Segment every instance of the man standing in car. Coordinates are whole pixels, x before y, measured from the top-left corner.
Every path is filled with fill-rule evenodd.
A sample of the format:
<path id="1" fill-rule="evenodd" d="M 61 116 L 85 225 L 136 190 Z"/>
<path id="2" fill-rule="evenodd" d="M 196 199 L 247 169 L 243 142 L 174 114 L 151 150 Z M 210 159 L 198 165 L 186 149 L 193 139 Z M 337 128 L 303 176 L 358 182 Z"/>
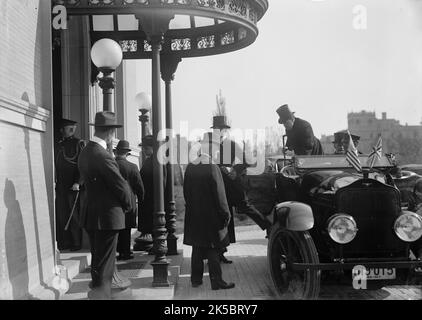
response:
<path id="1" fill-rule="evenodd" d="M 314 135 L 312 127 L 309 122 L 294 116 L 294 112 L 291 112 L 288 105 L 286 104 L 277 109 L 277 113 L 279 117 L 278 122 L 284 125 L 286 130 L 287 140 L 286 144 L 286 148 L 292 151 L 294 151 L 295 155 L 323 155 L 323 150 L 320 142 Z"/>

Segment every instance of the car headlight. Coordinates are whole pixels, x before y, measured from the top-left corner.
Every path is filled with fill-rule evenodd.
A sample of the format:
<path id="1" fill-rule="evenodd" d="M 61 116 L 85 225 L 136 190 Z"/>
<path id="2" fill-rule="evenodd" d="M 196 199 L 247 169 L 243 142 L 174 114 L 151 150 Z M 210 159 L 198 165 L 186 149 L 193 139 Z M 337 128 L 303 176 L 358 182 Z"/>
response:
<path id="1" fill-rule="evenodd" d="M 340 244 L 346 244 L 350 242 L 354 239 L 356 235 L 358 230 L 357 225 L 353 217 L 349 215 L 345 214 L 336 214 L 329 219 L 328 223 L 327 230 L 332 240 Z"/>
<path id="2" fill-rule="evenodd" d="M 394 226 L 394 230 L 398 237 L 402 240 L 408 242 L 413 242 L 419 239 L 422 235 L 422 218 L 418 214 L 411 212 L 406 212 L 398 217 L 395 222 Z"/>

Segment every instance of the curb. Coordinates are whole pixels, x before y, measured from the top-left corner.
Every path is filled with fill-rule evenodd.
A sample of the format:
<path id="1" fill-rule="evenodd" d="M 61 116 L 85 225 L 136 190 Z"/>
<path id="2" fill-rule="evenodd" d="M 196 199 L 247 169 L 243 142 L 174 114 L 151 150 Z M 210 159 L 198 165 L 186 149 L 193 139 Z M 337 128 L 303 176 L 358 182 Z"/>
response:
<path id="1" fill-rule="evenodd" d="M 117 265 L 123 276 L 127 277 L 131 280 L 132 284 L 130 288 L 132 293 L 131 297 L 116 298 L 116 300 L 172 300 L 174 297 L 180 274 L 183 261 L 183 249 L 179 249 L 177 256 L 168 256 L 167 259 L 169 263 L 168 270 L 169 287 L 152 287 L 153 277 L 153 268 L 151 264 L 154 259 L 154 255 L 149 255 L 144 252 L 135 252 L 135 259 L 123 262 L 118 262 Z M 63 300 L 86 300 L 89 289 L 87 284 L 91 278 L 86 273 L 86 269 L 89 265 L 91 261 L 91 257 L 89 253 L 82 253 L 69 253 L 61 254 L 61 264 L 67 268 L 68 277 L 72 285 L 68 291 L 60 298 Z M 138 267 L 141 263 L 142 267 Z"/>

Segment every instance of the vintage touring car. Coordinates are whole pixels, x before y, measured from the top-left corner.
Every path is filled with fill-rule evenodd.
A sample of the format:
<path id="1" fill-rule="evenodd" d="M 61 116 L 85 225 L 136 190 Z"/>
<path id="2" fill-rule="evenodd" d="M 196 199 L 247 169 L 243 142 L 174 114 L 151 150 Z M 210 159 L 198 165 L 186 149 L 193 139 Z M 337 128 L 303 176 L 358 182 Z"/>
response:
<path id="1" fill-rule="evenodd" d="M 387 281 L 394 282 L 405 282 L 413 275 L 415 268 L 422 267 L 422 262 L 410 254 L 421 245 L 422 227 L 422 217 L 417 213 L 409 211 L 407 207 L 402 206 L 400 191 L 390 173 L 395 167 L 387 156 L 383 156 L 372 169 L 364 167 L 363 174 L 357 173 L 348 163 L 344 155 L 333 156 L 298 156 L 288 165 L 277 172 L 246 176 L 245 181 L 250 201 L 273 223 L 268 242 L 268 260 L 272 278 L 279 294 L 286 298 L 301 299 L 315 299 L 319 295 L 321 279 L 345 279 L 352 286 L 358 279 L 362 289 L 381 286 Z M 367 161 L 367 156 L 360 155 L 360 162 L 364 165 Z"/>

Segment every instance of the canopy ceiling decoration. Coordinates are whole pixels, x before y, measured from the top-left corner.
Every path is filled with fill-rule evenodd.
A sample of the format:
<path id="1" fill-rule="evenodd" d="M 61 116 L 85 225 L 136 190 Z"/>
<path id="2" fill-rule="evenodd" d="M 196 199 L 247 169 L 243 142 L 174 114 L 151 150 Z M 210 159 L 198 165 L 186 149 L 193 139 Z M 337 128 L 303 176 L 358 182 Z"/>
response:
<path id="1" fill-rule="evenodd" d="M 265 13 L 268 7 L 268 0 L 55 0 L 55 4 L 65 5 L 69 15 L 89 15 L 91 27 L 91 43 L 103 38 L 110 38 L 116 41 L 121 45 L 124 55 L 124 59 L 151 59 L 151 45 L 136 14 L 164 15 L 170 14 L 174 16 L 167 31 L 164 36 L 164 41 L 162 45 L 162 54 L 170 53 L 181 58 L 214 55 L 234 51 L 248 46 L 254 42 L 258 35 L 257 23 Z"/>

